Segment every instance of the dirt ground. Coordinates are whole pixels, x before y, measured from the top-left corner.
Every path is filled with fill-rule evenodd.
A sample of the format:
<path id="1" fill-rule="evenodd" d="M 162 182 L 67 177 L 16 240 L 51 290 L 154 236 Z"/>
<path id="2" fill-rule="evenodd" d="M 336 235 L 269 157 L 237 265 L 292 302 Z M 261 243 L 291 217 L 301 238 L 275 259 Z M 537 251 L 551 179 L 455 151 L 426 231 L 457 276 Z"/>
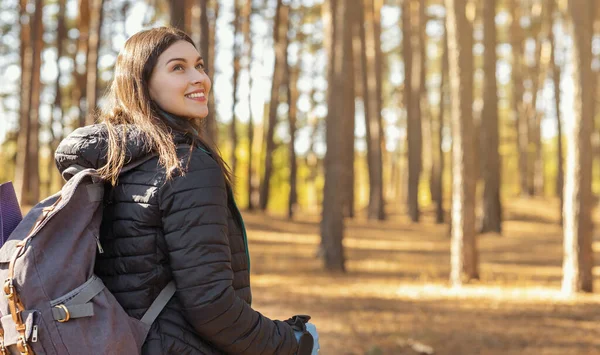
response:
<path id="1" fill-rule="evenodd" d="M 558 220 L 558 202 L 554 200 L 532 200 L 514 200 L 506 202 L 504 231 L 502 236 L 492 234 L 479 236 L 481 281 L 457 290 L 448 286 L 450 244 L 447 225 L 436 225 L 430 212 L 426 211 L 422 223 L 412 225 L 404 215 L 393 215 L 387 222 L 370 222 L 360 217 L 347 223 L 345 242 L 347 261 L 347 274 L 332 274 L 322 271 L 320 260 L 315 256 L 319 239 L 318 216 L 301 215 L 292 223 L 281 217 L 245 212 L 252 262 L 253 307 L 271 318 L 285 319 L 294 314 L 310 314 L 320 333 L 321 355 L 366 354 L 511 354 L 600 354 L 600 293 L 569 298 L 561 294 L 562 236 Z M 595 268 L 596 290 L 600 290 L 600 269 Z M 600 238 L 595 238 L 594 250 L 600 249 Z"/>

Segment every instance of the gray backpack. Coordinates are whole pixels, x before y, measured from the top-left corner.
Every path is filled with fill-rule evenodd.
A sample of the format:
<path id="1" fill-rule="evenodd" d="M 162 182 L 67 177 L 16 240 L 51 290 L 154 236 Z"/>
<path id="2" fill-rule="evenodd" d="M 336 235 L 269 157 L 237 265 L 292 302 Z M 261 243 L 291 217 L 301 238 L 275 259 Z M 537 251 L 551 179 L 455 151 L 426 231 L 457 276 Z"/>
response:
<path id="1" fill-rule="evenodd" d="M 3 289 L 0 293 L 0 354 L 77 355 L 139 354 L 151 325 L 175 292 L 175 286 L 172 281 L 162 291 L 141 320 L 129 316 L 102 282 L 93 272 L 97 249 L 102 252 L 99 240 L 99 230 L 103 208 L 104 184 L 95 170 L 72 166 L 62 174 L 68 181 L 60 192 L 38 203 L 23 219 L 0 250 L 0 280 L 4 280 Z M 142 161 L 126 166 L 122 173 L 153 157 L 149 156 Z"/>

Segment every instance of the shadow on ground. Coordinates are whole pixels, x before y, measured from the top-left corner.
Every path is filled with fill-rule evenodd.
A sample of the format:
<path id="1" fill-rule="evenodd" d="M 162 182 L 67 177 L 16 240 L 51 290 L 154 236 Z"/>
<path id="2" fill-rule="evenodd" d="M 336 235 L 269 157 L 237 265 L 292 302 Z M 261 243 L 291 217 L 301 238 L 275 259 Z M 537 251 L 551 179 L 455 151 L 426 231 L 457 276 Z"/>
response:
<path id="1" fill-rule="evenodd" d="M 369 222 L 360 216 L 347 223 L 345 242 L 348 273 L 333 274 L 322 271 L 320 260 L 316 256 L 319 240 L 318 216 L 301 216 L 294 222 L 281 217 L 244 212 L 251 251 L 254 308 L 270 317 L 280 319 L 299 313 L 311 314 L 320 332 L 323 355 L 354 354 L 419 354 L 409 345 L 417 342 L 431 346 L 437 354 L 459 355 L 482 354 L 600 354 L 600 297 L 590 294 L 569 299 L 560 293 L 562 254 L 562 234 L 558 220 L 558 201 L 523 199 L 507 202 L 503 236 L 488 234 L 479 236 L 481 281 L 458 290 L 448 287 L 450 244 L 447 225 L 434 225 L 432 211 L 425 211 L 422 224 L 412 224 L 404 215 L 396 213 L 389 222 Z M 600 286 L 598 272 L 595 286 Z"/>

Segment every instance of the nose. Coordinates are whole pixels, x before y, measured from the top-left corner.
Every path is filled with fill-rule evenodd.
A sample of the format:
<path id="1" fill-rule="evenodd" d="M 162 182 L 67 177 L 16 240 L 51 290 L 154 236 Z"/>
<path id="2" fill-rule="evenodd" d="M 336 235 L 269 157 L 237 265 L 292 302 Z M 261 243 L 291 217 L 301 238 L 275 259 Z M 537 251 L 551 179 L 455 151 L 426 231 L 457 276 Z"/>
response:
<path id="1" fill-rule="evenodd" d="M 204 83 L 208 78 L 207 74 L 203 72 L 199 71 L 193 71 L 193 73 L 191 76 L 190 80 L 192 84 L 196 85 Z"/>

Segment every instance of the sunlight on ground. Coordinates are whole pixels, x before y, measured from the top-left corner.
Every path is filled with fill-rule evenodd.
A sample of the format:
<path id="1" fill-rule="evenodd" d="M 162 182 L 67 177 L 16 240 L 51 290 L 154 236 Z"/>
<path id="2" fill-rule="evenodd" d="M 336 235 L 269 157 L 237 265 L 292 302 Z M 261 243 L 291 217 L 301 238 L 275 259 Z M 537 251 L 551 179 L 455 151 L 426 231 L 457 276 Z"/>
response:
<path id="1" fill-rule="evenodd" d="M 533 200 L 517 200 L 507 203 L 503 236 L 488 234 L 478 237 L 481 281 L 458 288 L 449 287 L 450 242 L 447 225 L 435 225 L 430 211 L 425 211 L 424 223 L 412 224 L 402 215 L 394 215 L 389 222 L 368 222 L 362 216 L 347 222 L 345 240 L 347 273 L 324 273 L 317 251 L 320 242 L 318 216 L 302 216 L 291 222 L 280 216 L 266 216 L 256 213 L 244 213 L 249 232 L 249 244 L 252 260 L 253 306 L 267 316 L 280 319 L 301 313 L 310 313 L 321 334 L 322 355 L 353 354 L 416 354 L 415 344 L 431 346 L 437 354 L 459 355 L 482 354 L 600 354 L 600 293 L 569 297 L 561 292 L 562 234 L 558 224 L 557 201 Z M 600 289 L 600 267 L 594 269 L 596 290 Z M 600 240 L 595 240 L 594 249 L 600 251 Z"/>

